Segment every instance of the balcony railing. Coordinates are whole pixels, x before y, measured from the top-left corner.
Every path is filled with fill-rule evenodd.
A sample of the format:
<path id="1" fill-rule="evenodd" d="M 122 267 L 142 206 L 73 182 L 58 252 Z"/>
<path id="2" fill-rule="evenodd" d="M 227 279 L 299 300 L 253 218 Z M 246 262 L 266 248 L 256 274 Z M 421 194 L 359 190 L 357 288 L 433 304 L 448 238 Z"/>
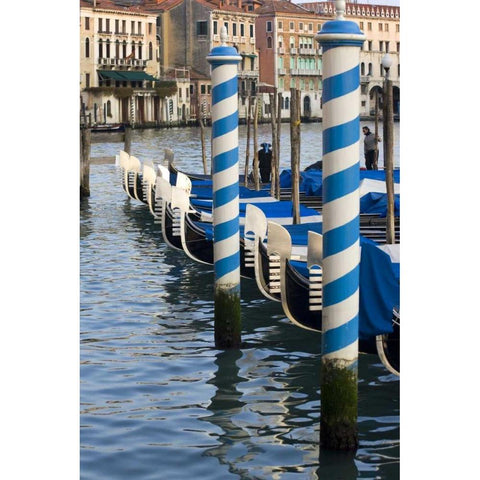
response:
<path id="1" fill-rule="evenodd" d="M 284 68 L 279 68 L 277 69 L 278 75 L 285 75 L 286 73 L 286 69 Z"/>
<path id="2" fill-rule="evenodd" d="M 283 47 L 279 47 L 278 49 L 278 53 L 280 54 L 284 54 L 285 52 L 285 48 Z"/>
<path id="3" fill-rule="evenodd" d="M 293 47 L 292 47 L 290 49 L 290 54 L 294 54 L 293 55 L 297 54 L 297 48 Z"/>
<path id="4" fill-rule="evenodd" d="M 318 69 L 290 69 L 290 75 L 297 75 L 297 76 L 301 75 L 310 76 L 320 76 L 322 70 Z"/>
<path id="5" fill-rule="evenodd" d="M 247 78 L 258 77 L 259 75 L 259 71 L 257 70 L 239 70 L 238 72 L 238 76 L 241 77 L 249 77 Z"/>
<path id="6" fill-rule="evenodd" d="M 317 51 L 316 49 L 310 48 L 299 48 L 299 53 L 302 55 L 316 55 Z"/>

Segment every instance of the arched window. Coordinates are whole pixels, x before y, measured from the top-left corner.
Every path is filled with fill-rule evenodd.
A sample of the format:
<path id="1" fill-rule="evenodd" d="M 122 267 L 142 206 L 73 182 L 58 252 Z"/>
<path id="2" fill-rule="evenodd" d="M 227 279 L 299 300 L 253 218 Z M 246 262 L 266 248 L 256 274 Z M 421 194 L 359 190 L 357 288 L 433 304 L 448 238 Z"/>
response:
<path id="1" fill-rule="evenodd" d="M 153 47 L 152 42 L 149 42 L 149 60 L 153 60 Z"/>
<path id="2" fill-rule="evenodd" d="M 106 106 L 106 113 L 108 117 L 112 117 L 111 108 L 111 102 L 112 101 L 108 100 Z"/>
<path id="3" fill-rule="evenodd" d="M 295 38 L 294 36 L 290 36 L 290 48 L 295 48 Z"/>
<path id="4" fill-rule="evenodd" d="M 110 58 L 110 41 L 108 38 L 106 41 L 106 57 L 109 58 Z"/>
<path id="5" fill-rule="evenodd" d="M 100 39 L 98 43 L 98 46 L 99 58 L 103 58 L 103 43 L 101 39 Z"/>
<path id="6" fill-rule="evenodd" d="M 139 42 L 138 47 L 138 54 L 137 58 L 140 59 L 142 59 L 142 44 L 143 43 Z"/>
<path id="7" fill-rule="evenodd" d="M 116 40 L 115 45 L 115 56 L 116 58 L 120 58 L 120 44 L 119 40 Z"/>
<path id="8" fill-rule="evenodd" d="M 363 61 L 361 64 L 361 74 L 362 76 L 365 75 L 365 65 Z"/>
<path id="9" fill-rule="evenodd" d="M 85 57 L 88 58 L 90 57 L 90 41 L 88 37 L 87 37 L 85 41 Z"/>
<path id="10" fill-rule="evenodd" d="M 124 39 L 122 46 L 122 57 L 125 58 L 127 57 L 127 43 Z"/>
<path id="11" fill-rule="evenodd" d="M 133 57 L 135 57 L 135 46 L 136 48 L 135 42 L 132 42 L 131 49 L 132 58 Z"/>
<path id="12" fill-rule="evenodd" d="M 278 36 L 278 47 L 281 48 L 283 47 L 283 36 Z"/>
<path id="13" fill-rule="evenodd" d="M 267 48 L 272 48 L 272 37 L 267 37 Z"/>
<path id="14" fill-rule="evenodd" d="M 290 101 L 289 97 L 285 97 L 285 109 L 289 110 L 287 109 L 289 109 L 289 105 Z"/>
<path id="15" fill-rule="evenodd" d="M 368 66 L 368 75 L 372 76 L 373 74 L 373 67 L 372 63 L 369 63 Z"/>

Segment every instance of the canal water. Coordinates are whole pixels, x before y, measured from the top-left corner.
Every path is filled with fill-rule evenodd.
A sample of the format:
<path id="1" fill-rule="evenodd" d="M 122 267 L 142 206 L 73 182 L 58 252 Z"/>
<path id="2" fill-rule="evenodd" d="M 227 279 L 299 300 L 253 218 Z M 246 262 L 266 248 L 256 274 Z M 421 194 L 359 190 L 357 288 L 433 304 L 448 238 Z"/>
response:
<path id="1" fill-rule="evenodd" d="M 241 282 L 242 348 L 234 351 L 219 351 L 214 346 L 213 313 L 213 268 L 193 262 L 185 255 L 166 246 L 148 208 L 138 202 L 129 200 L 121 188 L 117 168 L 112 165 L 92 165 L 90 181 L 91 196 L 80 204 L 80 477 L 85 480 L 109 479 L 166 480 L 197 478 L 204 480 L 240 479 L 244 480 L 363 479 L 399 479 L 399 380 L 383 367 L 377 356 L 359 355 L 359 450 L 353 454 L 319 451 L 319 438 L 321 335 L 294 326 L 285 317 L 280 305 L 263 298 L 253 281 L 245 279 Z M 142 160 L 162 160 L 164 147 L 174 149 L 177 166 L 201 173 L 199 129 L 134 130 L 131 152 Z M 302 126 L 302 168 L 319 159 L 317 146 L 321 138 L 321 123 Z M 92 157 L 117 154 L 122 144 L 92 145 Z M 288 125 L 285 125 L 281 167 L 288 168 Z M 243 163 L 245 130 L 240 126 L 240 155 Z M 259 139 L 268 141 L 269 125 L 261 125 Z"/>

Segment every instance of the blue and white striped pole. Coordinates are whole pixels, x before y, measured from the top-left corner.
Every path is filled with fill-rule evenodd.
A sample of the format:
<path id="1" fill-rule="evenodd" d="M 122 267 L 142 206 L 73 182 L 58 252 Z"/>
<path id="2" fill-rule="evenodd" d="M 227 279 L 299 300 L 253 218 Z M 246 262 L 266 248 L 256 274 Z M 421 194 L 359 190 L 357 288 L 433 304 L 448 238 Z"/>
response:
<path id="1" fill-rule="evenodd" d="M 207 58 L 212 67 L 211 77 L 212 81 L 212 164 L 213 188 L 214 259 L 215 285 L 215 345 L 219 348 L 239 348 L 241 341 L 240 295 L 239 208 L 238 127 L 238 92 L 237 65 L 242 60 L 236 49 L 226 45 L 227 35 L 226 27 L 221 27 L 221 46 L 213 48 Z"/>
<path id="2" fill-rule="evenodd" d="M 359 244 L 359 193 L 360 85 L 359 52 L 365 38 L 356 23 L 344 20 L 345 2 L 336 0 L 336 20 L 326 22 L 316 37 L 323 50 L 323 246 L 323 284 L 321 406 L 320 442 L 322 447 L 340 450 L 356 450 L 358 446 L 358 428 L 357 424 L 358 408 L 358 334 L 360 249 Z"/>

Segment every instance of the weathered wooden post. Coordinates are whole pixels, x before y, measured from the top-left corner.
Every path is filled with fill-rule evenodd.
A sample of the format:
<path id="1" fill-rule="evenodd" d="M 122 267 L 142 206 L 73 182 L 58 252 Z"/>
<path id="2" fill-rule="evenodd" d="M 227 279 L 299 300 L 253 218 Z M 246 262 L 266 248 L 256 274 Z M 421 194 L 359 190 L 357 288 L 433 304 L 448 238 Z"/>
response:
<path id="1" fill-rule="evenodd" d="M 393 101 L 392 82 L 390 78 L 390 68 L 393 61 L 388 53 L 382 59 L 382 64 L 385 70 L 384 93 L 383 118 L 384 164 L 387 198 L 386 234 L 386 243 L 391 244 L 395 243 L 395 229 L 394 206 L 394 190 L 393 167 Z"/>
<path id="2" fill-rule="evenodd" d="M 276 178 L 277 160 L 277 152 L 276 148 L 277 142 L 276 114 L 277 104 L 276 105 L 277 97 L 276 87 L 273 94 L 269 94 L 271 109 L 271 116 L 272 138 L 272 155 L 271 160 L 270 195 L 275 198 L 275 184 L 274 179 Z"/>
<path id="3" fill-rule="evenodd" d="M 276 138 L 278 142 L 273 146 L 276 151 L 276 167 L 275 178 L 271 181 L 275 183 L 275 198 L 280 199 L 280 147 L 281 129 L 282 117 L 281 113 L 282 109 L 282 94 L 280 91 L 278 94 L 278 99 L 277 106 L 278 104 L 277 113 L 277 134 Z"/>
<path id="4" fill-rule="evenodd" d="M 81 134 L 80 143 L 80 199 L 90 196 L 89 178 L 90 166 L 91 133 L 90 128 L 80 128 L 80 136 Z"/>
<path id="5" fill-rule="evenodd" d="M 129 125 L 125 127 L 124 144 L 124 151 L 128 153 L 129 154 L 131 154 L 131 150 L 132 132 L 132 127 Z"/>
<path id="6" fill-rule="evenodd" d="M 254 110 L 253 133 L 253 147 L 254 151 L 253 168 L 253 174 L 254 180 L 255 190 L 260 190 L 259 166 L 258 149 L 258 112 L 259 102 L 257 97 L 255 97 Z"/>
<path id="7" fill-rule="evenodd" d="M 354 450 L 358 448 L 358 428 L 357 424 L 358 408 L 358 323 L 359 301 L 359 148 L 360 126 L 359 116 L 360 94 L 359 51 L 365 38 L 356 23 L 344 20 L 345 0 L 336 0 L 337 19 L 325 23 L 316 37 L 323 50 L 323 279 L 322 348 L 320 443 L 322 447 L 340 450 Z"/>
<path id="8" fill-rule="evenodd" d="M 250 123 L 251 117 L 251 98 L 252 97 L 248 96 L 247 101 L 246 127 L 247 132 L 246 133 L 246 152 L 245 165 L 244 174 L 245 176 L 244 185 L 248 187 L 248 174 L 250 154 L 250 129 L 251 121 Z"/>
<path id="9" fill-rule="evenodd" d="M 378 109 L 378 89 L 379 88 L 375 89 L 375 129 L 374 133 L 375 137 L 375 159 L 373 165 L 373 170 L 378 170 L 378 159 L 379 155 L 378 144 L 378 122 L 379 118 Z"/>
<path id="10" fill-rule="evenodd" d="M 238 91 L 237 66 L 241 59 L 235 48 L 226 46 L 227 35 L 226 28 L 222 26 L 220 35 L 221 39 L 221 46 L 213 48 L 207 58 L 211 65 L 212 93 L 212 154 L 213 196 L 214 254 L 215 287 L 214 300 L 214 314 L 215 344 L 217 348 L 239 348 L 241 343 L 239 225 L 238 109 Z"/>
<path id="11" fill-rule="evenodd" d="M 291 91 L 290 130 L 291 152 L 291 182 L 292 186 L 291 197 L 293 204 L 293 224 L 297 224 L 300 223 L 300 200 L 299 193 L 300 171 L 300 113 L 299 96 L 300 92 L 293 86 L 290 91 Z"/>

